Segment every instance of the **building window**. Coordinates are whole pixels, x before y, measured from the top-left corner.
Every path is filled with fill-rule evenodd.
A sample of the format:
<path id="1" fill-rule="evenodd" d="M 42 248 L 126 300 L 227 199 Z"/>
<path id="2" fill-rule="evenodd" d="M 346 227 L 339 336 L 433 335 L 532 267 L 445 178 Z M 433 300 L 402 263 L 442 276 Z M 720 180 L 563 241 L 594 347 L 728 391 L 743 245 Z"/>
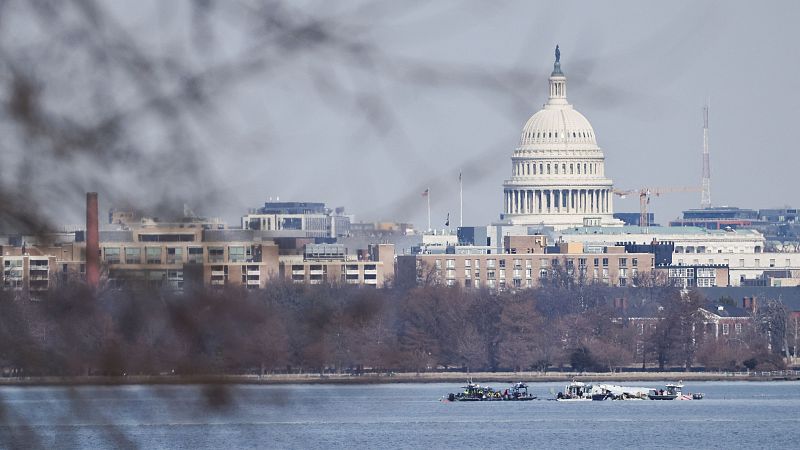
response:
<path id="1" fill-rule="evenodd" d="M 608 267 L 608 258 L 602 258 L 602 263 L 603 267 Z"/>
<path id="2" fill-rule="evenodd" d="M 499 262 L 499 267 L 501 268 L 505 268 L 506 266 L 506 260 L 504 259 L 500 259 Z"/>
<path id="3" fill-rule="evenodd" d="M 722 334 L 724 335 L 728 335 L 729 333 L 729 324 L 727 323 L 723 323 L 722 326 Z"/>
<path id="4" fill-rule="evenodd" d="M 203 263 L 203 247 L 188 247 L 188 263 Z"/>
<path id="5" fill-rule="evenodd" d="M 245 262 L 245 250 L 244 246 L 228 246 L 229 256 L 229 262 Z"/>
<path id="6" fill-rule="evenodd" d="M 161 264 L 161 257 L 162 249 L 159 247 L 146 247 L 146 260 L 147 264 Z"/>
<path id="7" fill-rule="evenodd" d="M 741 334 L 742 332 L 742 323 L 737 323 L 739 322 L 735 323 L 735 333 L 737 334 Z"/>
<path id="8" fill-rule="evenodd" d="M 627 267 L 627 258 L 619 258 L 619 267 Z"/>
<path id="9" fill-rule="evenodd" d="M 107 264 L 120 264 L 120 248 L 116 247 L 106 247 L 104 250 L 105 256 L 105 260 Z"/>
<path id="10" fill-rule="evenodd" d="M 167 264 L 179 264 L 183 262 L 183 249 L 179 247 L 167 247 Z"/>
<path id="11" fill-rule="evenodd" d="M 224 247 L 208 247 L 208 259 L 210 263 L 219 263 L 224 262 Z"/>
<path id="12" fill-rule="evenodd" d="M 126 264 L 141 264 L 141 248 L 125 248 L 125 260 Z"/>

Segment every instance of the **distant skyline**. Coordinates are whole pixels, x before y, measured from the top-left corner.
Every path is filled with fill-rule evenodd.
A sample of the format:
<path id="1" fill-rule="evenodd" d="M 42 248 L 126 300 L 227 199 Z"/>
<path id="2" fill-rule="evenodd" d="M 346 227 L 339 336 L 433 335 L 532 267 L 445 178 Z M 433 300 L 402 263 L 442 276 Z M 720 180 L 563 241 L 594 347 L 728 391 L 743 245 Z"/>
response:
<path id="1" fill-rule="evenodd" d="M 102 209 L 121 199 L 147 207 L 154 205 L 165 190 L 184 190 L 193 210 L 237 224 L 239 215 L 273 197 L 286 201 L 321 201 L 332 207 L 343 206 L 359 220 L 409 221 L 424 229 L 427 222 L 426 201 L 420 194 L 429 187 L 433 226 L 443 227 L 448 213 L 459 224 L 458 173 L 463 172 L 465 226 L 497 221 L 502 210 L 502 183 L 511 173 L 510 157 L 525 121 L 545 103 L 555 44 L 560 46 L 562 68 L 568 79 L 568 100 L 591 121 L 606 159 L 606 172 L 618 189 L 701 185 L 702 107 L 710 97 L 711 204 L 761 208 L 800 204 L 791 186 L 800 158 L 794 150 L 797 117 L 800 110 L 800 54 L 797 50 L 800 4 L 793 2 L 586 2 L 412 2 L 408 3 L 307 1 L 291 5 L 299 17 L 340 21 L 342 35 L 379 52 L 361 60 L 322 49 L 316 53 L 280 54 L 259 73 L 235 85 L 213 100 L 208 122 L 197 126 L 198 158 L 185 172 L 186 182 L 152 182 L 115 167 L 106 174 L 115 180 L 102 185 L 82 175 L 81 159 L 61 162 L 55 183 L 72 183 L 82 190 L 99 190 Z M 178 48 L 193 17 L 185 6 L 148 2 L 137 4 L 106 4 L 128 32 L 158 53 Z M 699 193 L 671 193 L 651 199 L 650 210 L 662 224 L 701 204 Z M 224 58 L 250 28 L 214 27 L 215 46 L 186 58 L 190 65 Z M 81 223 L 83 198 L 43 196 L 66 223 Z M 614 199 L 614 212 L 638 212 L 638 199 Z M 143 136 L 159 140 L 142 122 Z M 4 164 L 3 176 L 14 175 L 13 165 Z M 206 188 L 215 195 L 196 195 Z M 181 158 L 167 161 L 180 166 Z"/>

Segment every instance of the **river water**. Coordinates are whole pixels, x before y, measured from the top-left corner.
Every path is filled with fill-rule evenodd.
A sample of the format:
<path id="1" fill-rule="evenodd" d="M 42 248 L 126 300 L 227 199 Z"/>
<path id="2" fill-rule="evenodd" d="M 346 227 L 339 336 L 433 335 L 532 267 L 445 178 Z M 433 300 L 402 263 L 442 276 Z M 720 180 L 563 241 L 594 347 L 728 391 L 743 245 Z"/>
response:
<path id="1" fill-rule="evenodd" d="M 695 382 L 686 384 L 685 392 L 705 392 L 706 398 L 700 401 L 618 401 L 563 403 L 554 401 L 441 403 L 439 397 L 460 387 L 456 384 L 400 384 L 353 386 L 317 385 L 242 385 L 221 389 L 193 386 L 32 387 L 0 387 L 0 448 L 173 448 L 194 449 L 251 448 L 534 448 L 799 448 L 800 440 L 796 435 L 800 421 L 800 382 Z M 552 397 L 550 392 L 563 390 L 563 383 L 530 383 L 530 391 L 542 398 Z M 657 387 L 659 382 L 626 383 L 626 385 Z M 509 387 L 501 383 L 492 383 L 495 388 Z"/>

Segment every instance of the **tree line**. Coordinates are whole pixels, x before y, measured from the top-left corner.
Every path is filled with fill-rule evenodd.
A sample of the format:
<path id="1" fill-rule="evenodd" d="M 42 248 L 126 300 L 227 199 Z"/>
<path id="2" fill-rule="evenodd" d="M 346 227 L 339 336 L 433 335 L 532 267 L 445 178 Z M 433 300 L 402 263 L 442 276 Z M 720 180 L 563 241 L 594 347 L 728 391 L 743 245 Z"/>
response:
<path id="1" fill-rule="evenodd" d="M 450 370 L 473 371 L 613 371 L 622 368 L 666 369 L 704 367 L 708 369 L 775 368 L 782 366 L 781 353 L 786 352 L 786 311 L 779 302 L 764 307 L 752 324 L 734 337 L 715 339 L 699 310 L 708 302 L 697 292 L 682 292 L 674 287 L 652 283 L 626 289 L 579 283 L 551 283 L 540 288 L 511 292 L 495 292 L 431 285 L 402 289 L 374 289 L 332 285 L 308 285 L 274 282 L 265 290 L 204 289 L 185 292 L 100 290 L 96 292 L 79 283 L 61 287 L 34 301 L 8 291 L 0 292 L 0 366 L 6 376 L 154 375 L 221 374 L 413 372 Z M 614 299 L 625 298 L 625 308 Z"/>

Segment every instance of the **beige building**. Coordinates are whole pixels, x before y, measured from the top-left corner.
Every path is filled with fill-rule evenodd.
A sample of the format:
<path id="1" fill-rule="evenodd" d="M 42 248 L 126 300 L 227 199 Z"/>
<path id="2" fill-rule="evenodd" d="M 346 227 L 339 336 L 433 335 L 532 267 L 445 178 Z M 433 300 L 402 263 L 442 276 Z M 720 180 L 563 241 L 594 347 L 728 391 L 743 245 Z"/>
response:
<path id="1" fill-rule="evenodd" d="M 38 238 L 28 237 L 20 237 L 20 242 L 0 245 L 0 266 L 3 270 L 0 274 L 0 287 L 11 290 L 37 292 L 44 291 L 53 287 L 64 281 L 70 276 L 76 275 L 80 276 L 85 270 L 85 248 L 73 242 L 74 234 L 55 233 L 51 235 L 45 235 Z"/>
<path id="2" fill-rule="evenodd" d="M 394 275 L 394 244 L 379 244 L 370 246 L 366 253 L 359 255 L 347 255 L 344 245 L 330 244 L 307 245 L 304 254 L 300 256 L 288 256 L 280 258 L 280 271 L 282 277 L 295 283 L 316 284 L 339 284 L 356 285 L 381 288 L 388 284 Z"/>
<path id="3" fill-rule="evenodd" d="M 251 233 L 236 233 L 240 230 L 214 230 L 170 226 L 134 228 L 130 230 L 101 232 L 101 261 L 107 269 L 108 279 L 113 286 L 120 286 L 183 289 L 186 280 L 203 285 L 219 287 L 240 285 L 249 288 L 263 288 L 269 279 L 278 275 L 278 247 L 270 240 L 257 242 Z"/>
<path id="4" fill-rule="evenodd" d="M 475 289 L 484 288 L 501 290 L 539 287 L 545 279 L 563 274 L 584 279 L 587 283 L 598 282 L 613 286 L 633 286 L 639 272 L 648 272 L 654 269 L 654 255 L 650 253 L 625 253 L 623 246 L 592 247 L 591 251 L 587 251 L 582 244 L 572 243 L 558 244 L 556 252 L 547 252 L 546 236 L 506 236 L 504 240 L 504 254 L 488 254 L 484 252 L 469 253 L 466 247 L 457 248 L 455 253 L 421 254 L 398 257 L 398 276 L 415 274 L 417 284 L 436 283 Z"/>
<path id="5" fill-rule="evenodd" d="M 198 224 L 156 224 L 148 222 L 128 229 L 100 231 L 99 251 L 103 277 L 112 288 L 128 287 L 182 290 L 189 285 L 220 287 L 241 286 L 251 289 L 265 288 L 272 279 L 283 278 L 305 283 L 342 283 L 382 288 L 394 275 L 394 246 L 390 244 L 376 245 L 352 255 L 346 255 L 343 246 L 315 245 L 300 239 L 281 249 L 267 232 L 251 230 L 214 229 Z M 83 279 L 85 274 L 86 246 L 79 232 L 78 240 L 46 245 L 0 245 L 0 287 L 7 289 L 35 292 L 47 290 L 69 279 Z M 319 251 L 334 247 L 340 249 L 338 255 Z"/>

